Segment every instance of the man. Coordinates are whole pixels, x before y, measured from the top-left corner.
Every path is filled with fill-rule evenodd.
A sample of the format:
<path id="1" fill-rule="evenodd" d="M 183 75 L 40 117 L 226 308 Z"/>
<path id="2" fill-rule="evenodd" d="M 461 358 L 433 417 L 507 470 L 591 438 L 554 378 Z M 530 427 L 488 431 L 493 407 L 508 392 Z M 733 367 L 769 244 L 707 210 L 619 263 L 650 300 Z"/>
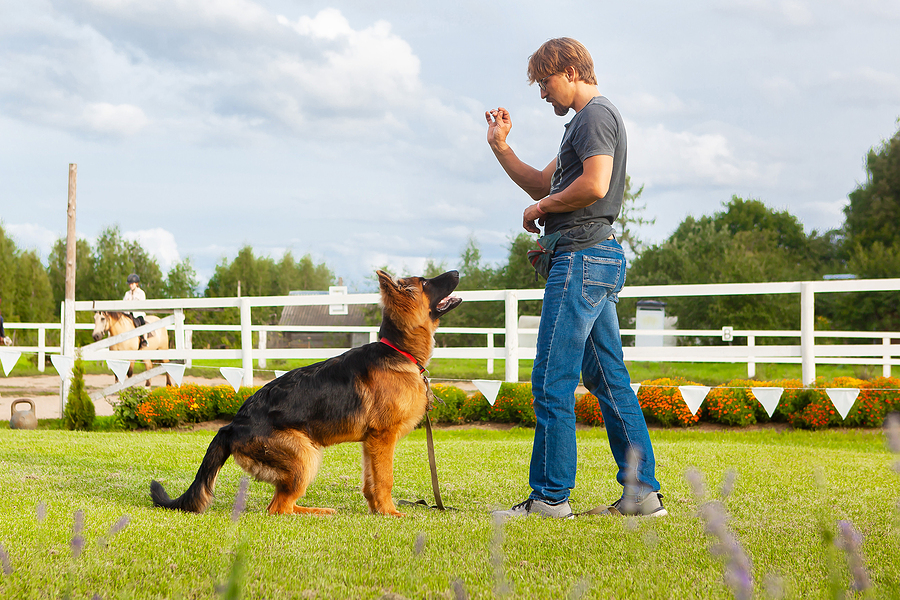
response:
<path id="1" fill-rule="evenodd" d="M 581 371 L 585 385 L 598 399 L 618 471 L 617 478 L 624 488 L 622 497 L 604 510 L 605 514 L 666 516 L 655 474 L 655 461 L 647 427 L 624 363 L 615 304 L 625 280 L 626 263 L 622 248 L 614 238 L 612 225 L 621 210 L 625 190 L 627 141 L 623 121 L 613 104 L 599 93 L 592 58 L 584 46 L 568 37 L 546 41 L 529 59 L 528 78 L 539 85 L 541 98 L 550 103 L 558 116 L 577 113 L 567 125 L 557 158 L 540 171 L 526 164 L 517 157 L 506 141 L 512 126 L 509 112 L 502 107 L 486 112 L 488 143 L 509 177 L 536 201 L 524 210 L 523 227 L 529 232 L 562 233 L 552 258 L 545 291 L 532 378 L 536 424 L 529 479 L 532 491 L 528 499 L 506 511 L 496 511 L 500 517 L 513 517 L 533 514 L 561 518 L 573 517 L 568 499 L 575 482 L 577 455 L 575 430 L 574 395 Z"/>
<path id="2" fill-rule="evenodd" d="M 140 278 L 136 273 L 132 273 L 127 278 L 127 282 L 129 286 L 129 290 L 125 293 L 123 301 L 143 301 L 147 299 L 145 293 L 140 287 Z M 141 312 L 131 312 L 136 328 L 145 324 L 145 313 Z M 139 338 L 139 349 L 147 346 L 148 344 L 144 336 L 142 334 Z"/>

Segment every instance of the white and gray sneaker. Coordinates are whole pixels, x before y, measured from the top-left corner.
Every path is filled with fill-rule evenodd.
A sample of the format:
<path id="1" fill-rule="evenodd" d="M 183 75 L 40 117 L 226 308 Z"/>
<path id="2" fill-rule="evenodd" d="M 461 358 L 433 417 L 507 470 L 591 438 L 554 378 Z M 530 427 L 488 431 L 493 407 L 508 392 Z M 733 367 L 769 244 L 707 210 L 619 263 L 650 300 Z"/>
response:
<path id="1" fill-rule="evenodd" d="M 574 515 L 567 500 L 558 504 L 552 505 L 540 500 L 530 498 L 506 510 L 500 510 L 491 512 L 494 517 L 505 519 L 505 518 L 518 517 L 537 515 L 548 518 L 572 519 Z"/>
<path id="2" fill-rule="evenodd" d="M 590 512 L 590 514 L 597 514 L 621 516 L 638 516 L 661 517 L 669 514 L 662 504 L 662 494 L 658 492 L 651 492 L 638 502 L 633 501 L 629 502 L 623 497 L 616 501 L 610 507 L 599 507 Z"/>

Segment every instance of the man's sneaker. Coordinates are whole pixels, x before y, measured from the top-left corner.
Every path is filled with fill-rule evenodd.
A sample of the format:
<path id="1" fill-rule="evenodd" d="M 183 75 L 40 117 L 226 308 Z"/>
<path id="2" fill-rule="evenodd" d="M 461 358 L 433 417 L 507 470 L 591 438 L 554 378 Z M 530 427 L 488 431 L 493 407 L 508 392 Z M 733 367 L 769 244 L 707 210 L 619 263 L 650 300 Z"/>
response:
<path id="1" fill-rule="evenodd" d="M 543 517 L 552 518 L 570 519 L 574 517 L 568 501 L 563 502 L 555 505 L 548 504 L 544 501 L 529 498 L 529 499 L 514 506 L 508 510 L 493 511 L 492 515 L 501 518 L 520 517 L 534 515 L 539 515 Z"/>
<path id="2" fill-rule="evenodd" d="M 625 498 L 621 498 L 608 507 L 608 514 L 630 516 L 641 516 L 660 517 L 668 514 L 662 503 L 662 494 L 658 492 L 650 492 L 639 502 L 627 502 Z"/>

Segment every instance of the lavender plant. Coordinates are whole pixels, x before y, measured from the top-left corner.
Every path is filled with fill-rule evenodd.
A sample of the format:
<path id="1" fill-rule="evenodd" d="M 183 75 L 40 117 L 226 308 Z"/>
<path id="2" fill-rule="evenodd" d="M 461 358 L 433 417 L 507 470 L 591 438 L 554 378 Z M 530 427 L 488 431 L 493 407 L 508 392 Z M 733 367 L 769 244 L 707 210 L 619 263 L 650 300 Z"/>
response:
<path id="1" fill-rule="evenodd" d="M 685 476 L 699 505 L 699 515 L 704 523 L 704 532 L 716 540 L 710 547 L 711 554 L 722 558 L 725 563 L 724 581 L 737 600 L 752 600 L 754 592 L 754 581 L 751 561 L 737 538 L 728 527 L 728 514 L 723 502 L 718 500 L 706 500 L 706 489 L 702 472 L 693 468 L 686 471 Z M 733 473 L 726 475 L 722 488 L 723 494 L 730 494 L 736 477 Z"/>

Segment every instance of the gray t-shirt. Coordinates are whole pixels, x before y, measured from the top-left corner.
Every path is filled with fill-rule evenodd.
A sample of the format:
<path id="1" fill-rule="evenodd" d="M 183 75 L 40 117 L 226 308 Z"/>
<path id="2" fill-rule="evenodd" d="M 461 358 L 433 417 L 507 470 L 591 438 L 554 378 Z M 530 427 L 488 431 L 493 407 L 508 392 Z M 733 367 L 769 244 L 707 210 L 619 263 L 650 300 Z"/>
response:
<path id="1" fill-rule="evenodd" d="M 568 124 L 559 149 L 556 168 L 551 181 L 551 194 L 564 190 L 583 173 L 583 162 L 588 158 L 598 155 L 613 156 L 613 168 L 608 192 L 605 197 L 586 207 L 570 212 L 549 214 L 545 222 L 545 235 L 562 230 L 563 234 L 557 245 L 557 251 L 577 251 L 593 246 L 609 237 L 613 230 L 612 225 L 621 210 L 625 188 L 627 148 L 626 132 L 621 116 L 615 106 L 605 96 L 597 96 L 578 112 Z"/>

